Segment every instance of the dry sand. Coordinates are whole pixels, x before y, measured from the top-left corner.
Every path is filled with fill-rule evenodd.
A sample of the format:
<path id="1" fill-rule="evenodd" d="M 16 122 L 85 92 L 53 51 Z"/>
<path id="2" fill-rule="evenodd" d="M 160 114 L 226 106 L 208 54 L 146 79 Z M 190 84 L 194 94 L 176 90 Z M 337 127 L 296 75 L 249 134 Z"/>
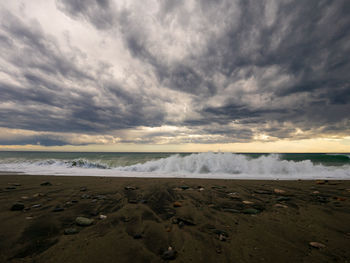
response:
<path id="1" fill-rule="evenodd" d="M 1 174 L 0 179 L 0 262 L 85 262 L 162 262 L 167 261 L 166 257 L 173 258 L 171 262 L 350 262 L 350 181 L 253 181 L 231 180 L 109 178 L 93 177 L 67 177 L 16 175 Z M 75 221 L 79 215 L 94 220 L 91 226 L 78 226 Z M 66 228 L 79 233 L 68 235 L 64 234 Z M 319 242 L 314 244 L 317 248 L 311 246 L 309 242 Z M 99 219 L 100 215 L 105 215 L 106 219 Z M 172 251 L 166 252 L 170 246 Z"/>

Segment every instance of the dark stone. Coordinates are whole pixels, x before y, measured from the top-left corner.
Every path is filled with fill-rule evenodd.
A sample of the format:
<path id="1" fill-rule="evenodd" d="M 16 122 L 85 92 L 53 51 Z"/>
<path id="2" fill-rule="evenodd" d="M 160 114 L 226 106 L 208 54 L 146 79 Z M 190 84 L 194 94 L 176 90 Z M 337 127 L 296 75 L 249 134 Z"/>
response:
<path id="1" fill-rule="evenodd" d="M 190 188 L 191 187 L 187 186 L 183 185 L 185 186 L 181 186 L 179 187 L 183 190 L 186 190 Z"/>
<path id="2" fill-rule="evenodd" d="M 135 239 L 141 239 L 142 237 L 142 235 L 140 234 L 136 234 L 132 237 Z"/>
<path id="3" fill-rule="evenodd" d="M 94 197 L 97 199 L 100 200 L 105 200 L 108 198 L 104 195 L 98 195 Z"/>
<path id="4" fill-rule="evenodd" d="M 177 218 L 177 219 L 179 223 L 182 222 L 186 225 L 192 226 L 196 225 L 193 221 L 193 220 L 186 218 Z"/>
<path id="5" fill-rule="evenodd" d="M 259 210 L 252 208 L 248 208 L 250 209 L 246 209 L 242 211 L 244 214 L 256 214 L 260 213 L 260 210 Z"/>
<path id="6" fill-rule="evenodd" d="M 329 199 L 327 197 L 323 196 L 318 196 L 316 197 L 318 202 L 323 203 L 328 203 L 329 201 Z"/>
<path id="7" fill-rule="evenodd" d="M 4 189 L 8 190 L 14 190 L 17 188 L 14 186 L 9 186 Z"/>
<path id="8" fill-rule="evenodd" d="M 42 183 L 39 185 L 44 186 L 53 186 L 51 185 L 53 184 L 48 181 Z"/>
<path id="9" fill-rule="evenodd" d="M 137 188 L 138 187 L 130 186 L 125 186 L 124 189 L 127 190 L 136 190 Z"/>
<path id="10" fill-rule="evenodd" d="M 84 194 L 80 197 L 83 199 L 90 199 L 91 197 L 91 196 L 87 194 Z"/>
<path id="11" fill-rule="evenodd" d="M 235 209 L 225 208 L 223 210 L 224 212 L 235 213 L 240 213 L 241 211 Z"/>
<path id="12" fill-rule="evenodd" d="M 172 260 L 176 259 L 177 253 L 178 252 L 172 249 L 169 249 L 162 254 L 162 259 L 165 260 Z"/>
<path id="13" fill-rule="evenodd" d="M 136 204 L 139 202 L 135 199 L 128 199 L 128 203 L 132 204 Z"/>
<path id="14" fill-rule="evenodd" d="M 23 203 L 17 202 L 18 203 L 14 203 L 11 208 L 12 211 L 22 211 L 24 208 L 25 207 Z"/>
<path id="15" fill-rule="evenodd" d="M 292 198 L 288 197 L 280 196 L 282 197 L 279 197 L 275 200 L 280 201 L 288 201 Z"/>
<path id="16" fill-rule="evenodd" d="M 75 219 L 77 225 L 82 226 L 90 226 L 93 222 L 95 220 L 83 217 L 77 217 L 76 220 Z"/>
<path id="17" fill-rule="evenodd" d="M 70 235 L 77 234 L 79 231 L 75 228 L 68 228 L 64 230 L 64 234 L 66 235 Z"/>
<path id="18" fill-rule="evenodd" d="M 59 206 L 56 207 L 51 211 L 55 212 L 59 212 L 64 211 L 64 208 L 63 208 Z"/>
<path id="19" fill-rule="evenodd" d="M 272 191 L 264 190 L 255 190 L 254 193 L 261 194 L 271 195 L 272 193 Z"/>
<path id="20" fill-rule="evenodd" d="M 228 237 L 229 236 L 227 232 L 223 230 L 215 229 L 214 228 L 213 232 L 218 235 L 224 235 L 222 236 Z"/>
<path id="21" fill-rule="evenodd" d="M 71 203 L 78 203 L 78 200 L 72 200 Z"/>
<path id="22" fill-rule="evenodd" d="M 218 185 L 210 187 L 213 189 L 222 190 L 220 189 L 224 189 L 227 187 L 225 186 L 216 186 Z"/>

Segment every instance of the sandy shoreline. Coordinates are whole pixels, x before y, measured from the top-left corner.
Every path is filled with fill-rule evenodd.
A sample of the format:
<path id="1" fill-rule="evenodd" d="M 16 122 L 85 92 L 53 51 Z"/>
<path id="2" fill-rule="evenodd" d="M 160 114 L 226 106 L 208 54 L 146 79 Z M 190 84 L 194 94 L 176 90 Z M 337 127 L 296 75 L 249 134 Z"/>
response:
<path id="1" fill-rule="evenodd" d="M 274 181 L 209 179 L 139 178 L 48 176 L 12 174 L 0 173 L 0 262 L 162 262 L 172 259 L 173 262 L 345 262 L 350 259 L 350 252 L 348 248 L 350 243 L 350 181 Z M 76 222 L 77 216 L 95 220 L 90 226 L 79 226 Z M 313 248 L 309 242 L 318 242 L 326 247 L 320 248 Z M 172 251 L 167 251 L 170 246 Z"/>

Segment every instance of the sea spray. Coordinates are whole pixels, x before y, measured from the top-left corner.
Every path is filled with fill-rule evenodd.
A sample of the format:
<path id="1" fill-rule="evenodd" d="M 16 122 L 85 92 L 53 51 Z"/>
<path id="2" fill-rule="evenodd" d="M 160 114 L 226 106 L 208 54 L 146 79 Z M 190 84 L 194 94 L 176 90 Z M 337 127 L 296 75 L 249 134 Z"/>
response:
<path id="1" fill-rule="evenodd" d="M 251 154 L 217 153 L 212 152 L 187 154 L 153 153 L 57 153 L 51 152 L 47 153 L 27 153 L 23 152 L 15 153 L 0 152 L 0 171 L 9 172 L 18 172 L 30 174 L 104 176 L 135 177 L 180 177 L 203 178 L 254 179 L 350 179 L 350 159 L 347 154 Z"/>

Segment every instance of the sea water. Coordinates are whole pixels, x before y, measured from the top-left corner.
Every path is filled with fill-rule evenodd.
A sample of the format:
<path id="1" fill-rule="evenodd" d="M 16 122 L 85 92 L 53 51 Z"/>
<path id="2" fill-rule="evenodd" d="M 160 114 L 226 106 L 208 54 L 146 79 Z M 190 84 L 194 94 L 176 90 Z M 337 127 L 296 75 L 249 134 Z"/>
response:
<path id="1" fill-rule="evenodd" d="M 0 172 L 13 172 L 38 175 L 104 176 L 127 177 L 160 177 L 193 178 L 232 179 L 305 179 L 350 179 L 350 154 L 296 153 L 265 154 L 243 153 L 216 153 L 212 152 L 202 153 L 117 153 L 95 152 L 0 152 Z"/>

